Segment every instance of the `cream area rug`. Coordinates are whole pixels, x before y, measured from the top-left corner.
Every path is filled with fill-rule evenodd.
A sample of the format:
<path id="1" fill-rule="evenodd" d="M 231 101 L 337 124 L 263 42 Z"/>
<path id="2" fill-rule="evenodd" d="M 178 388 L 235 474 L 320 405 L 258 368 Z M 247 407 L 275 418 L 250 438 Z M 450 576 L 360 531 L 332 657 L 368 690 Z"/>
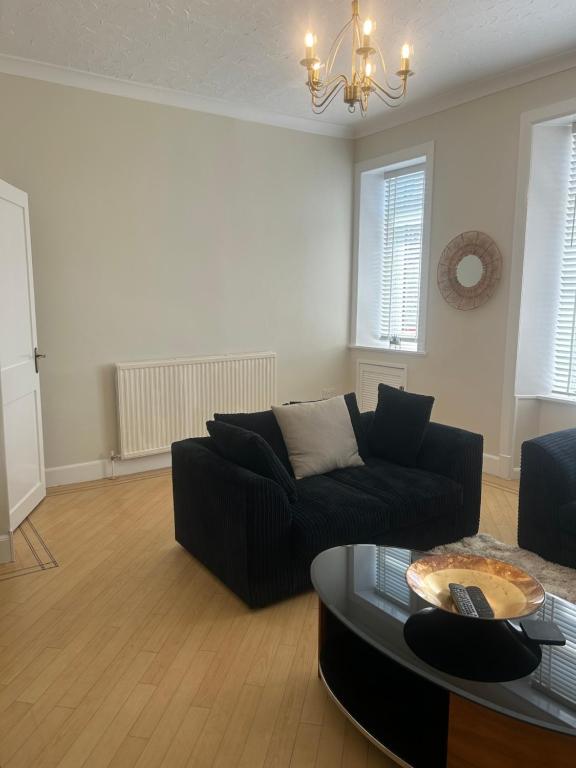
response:
<path id="1" fill-rule="evenodd" d="M 487 534 L 478 535 L 464 538 L 457 542 L 437 547 L 429 551 L 436 554 L 449 553 L 456 553 L 480 555 L 497 559 L 508 562 L 523 569 L 538 580 L 548 592 L 572 602 L 576 603 L 576 569 L 555 564 L 545 560 L 536 554 L 513 545 L 503 543 Z"/>

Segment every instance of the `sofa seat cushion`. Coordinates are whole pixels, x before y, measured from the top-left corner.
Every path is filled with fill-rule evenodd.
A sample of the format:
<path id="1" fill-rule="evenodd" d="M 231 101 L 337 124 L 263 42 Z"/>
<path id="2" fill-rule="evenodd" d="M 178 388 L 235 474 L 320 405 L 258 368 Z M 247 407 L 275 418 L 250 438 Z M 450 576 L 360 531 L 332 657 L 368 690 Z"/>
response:
<path id="1" fill-rule="evenodd" d="M 340 469 L 327 474 L 310 477 L 297 481 L 298 501 L 292 506 L 293 520 L 293 553 L 295 557 L 309 558 L 330 547 L 355 543 L 378 543 L 387 533 L 441 518 L 455 518 L 461 509 L 463 493 L 462 486 L 448 478 L 418 469 L 402 467 L 372 457 L 365 466 Z"/>

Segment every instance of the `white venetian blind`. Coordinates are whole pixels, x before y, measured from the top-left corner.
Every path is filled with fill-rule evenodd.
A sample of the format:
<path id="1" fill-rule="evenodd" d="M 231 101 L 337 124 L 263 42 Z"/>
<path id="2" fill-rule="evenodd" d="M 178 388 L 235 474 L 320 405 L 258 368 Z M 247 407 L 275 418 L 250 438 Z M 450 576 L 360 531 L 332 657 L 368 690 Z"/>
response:
<path id="1" fill-rule="evenodd" d="M 555 698 L 576 707 L 576 606 L 569 602 L 557 599 L 547 600 L 544 609 L 539 612 L 538 618 L 556 623 L 566 638 L 566 645 L 562 647 L 541 646 L 542 650 L 542 662 L 532 677 L 534 685 L 544 689 Z"/>
<path id="2" fill-rule="evenodd" d="M 554 349 L 553 392 L 560 394 L 576 395 L 576 123 L 572 127 L 569 177 L 562 257 L 560 275 L 559 301 L 555 328 Z"/>
<path id="3" fill-rule="evenodd" d="M 425 183 L 425 167 L 423 164 L 395 171 L 387 172 L 384 177 L 384 187 L 382 219 L 383 238 L 381 268 L 380 335 L 381 340 L 400 345 L 405 348 L 417 348 L 418 338 L 423 235 Z"/>
<path id="4" fill-rule="evenodd" d="M 410 602 L 410 590 L 406 581 L 406 571 L 411 563 L 411 554 L 409 550 L 384 547 L 378 547 L 377 555 L 376 591 L 385 598 L 396 602 L 403 606 L 408 606 Z"/>

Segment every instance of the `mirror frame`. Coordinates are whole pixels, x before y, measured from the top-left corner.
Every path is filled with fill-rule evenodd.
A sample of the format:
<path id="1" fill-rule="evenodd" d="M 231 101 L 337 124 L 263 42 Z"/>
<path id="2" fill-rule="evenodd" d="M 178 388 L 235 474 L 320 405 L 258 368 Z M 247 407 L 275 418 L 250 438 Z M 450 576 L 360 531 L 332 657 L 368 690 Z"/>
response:
<path id="1" fill-rule="evenodd" d="M 494 240 L 486 234 L 478 231 L 468 231 L 461 234 L 451 240 L 443 251 L 438 265 L 437 280 L 439 290 L 445 300 L 451 305 L 460 310 L 468 310 L 477 308 L 487 302 L 495 291 L 501 277 L 502 267 L 502 256 Z M 482 277 L 476 285 L 470 287 L 466 287 L 459 283 L 457 277 L 457 268 L 462 259 L 469 255 L 475 255 L 480 259 L 483 269 Z"/>

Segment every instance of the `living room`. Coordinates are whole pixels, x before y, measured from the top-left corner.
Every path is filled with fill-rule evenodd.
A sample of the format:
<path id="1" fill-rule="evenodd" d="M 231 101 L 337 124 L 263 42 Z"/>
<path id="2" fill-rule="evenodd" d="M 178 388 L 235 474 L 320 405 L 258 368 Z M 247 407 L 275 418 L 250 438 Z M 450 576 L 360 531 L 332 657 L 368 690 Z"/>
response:
<path id="1" fill-rule="evenodd" d="M 572 2 L 352 2 L 196 2 L 4 0 L 0 6 L 1 182 L 0 270 L 0 766 L 205 766 L 574 765 L 576 754 L 576 690 L 567 685 L 576 666 L 576 495 L 572 477 L 576 461 L 575 294 L 573 279 L 576 153 L 576 9 Z M 438 756 L 413 754 L 401 741 L 418 731 L 394 722 L 387 731 L 353 703 L 368 698 L 369 683 L 355 693 L 339 677 L 334 645 L 322 663 L 323 648 L 376 609 L 362 586 L 353 616 L 338 608 L 327 581 L 345 551 L 359 565 L 365 544 L 375 574 L 403 575 L 393 601 L 402 603 L 408 573 L 394 553 L 436 550 L 435 557 L 473 557 L 508 562 L 547 594 L 530 592 L 526 609 L 562 633 L 565 645 L 539 644 L 519 673 L 455 671 L 413 646 L 402 651 L 418 679 L 404 685 L 447 716 L 422 734 L 421 744 L 438 743 Z M 368 625 L 341 644 L 353 657 L 362 636 L 386 658 L 386 649 Z M 464 703 L 459 722 L 449 721 L 453 697 Z M 537 675 L 539 698 L 520 699 Z M 265 413 L 265 419 L 227 421 L 225 416 Z M 544 661 L 560 673 L 542 680 Z M 329 49 L 347 23 L 337 54 Z M 411 705 L 397 693 L 398 713 Z"/>

